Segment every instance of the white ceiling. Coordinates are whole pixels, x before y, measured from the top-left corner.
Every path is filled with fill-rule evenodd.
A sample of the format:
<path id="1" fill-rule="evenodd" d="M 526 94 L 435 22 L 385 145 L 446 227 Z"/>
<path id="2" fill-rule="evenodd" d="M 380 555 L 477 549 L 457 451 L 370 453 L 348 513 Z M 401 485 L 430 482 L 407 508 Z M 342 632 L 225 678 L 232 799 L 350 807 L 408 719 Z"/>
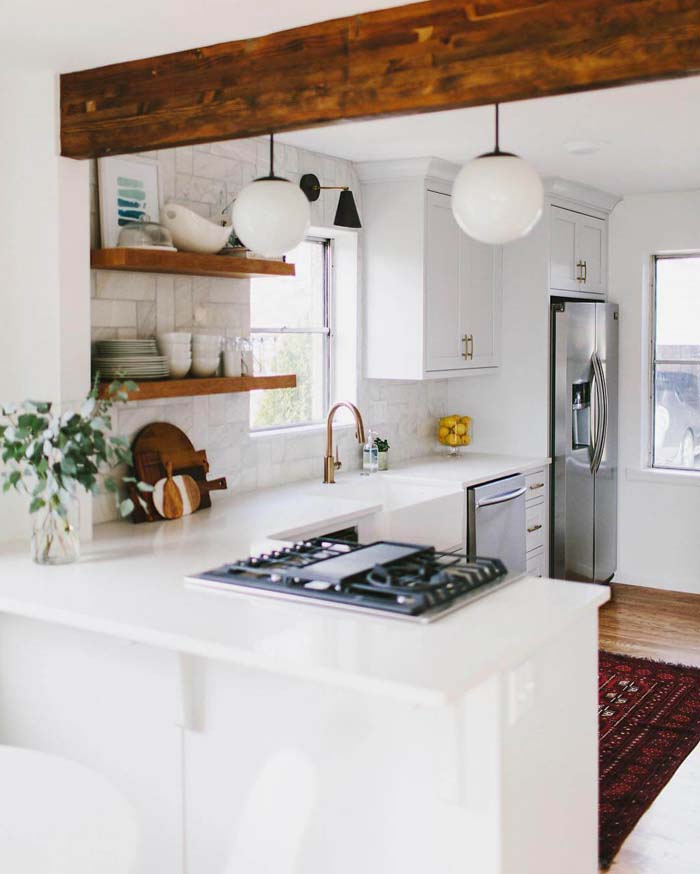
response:
<path id="1" fill-rule="evenodd" d="M 690 78 L 505 104 L 501 109 L 501 149 L 518 153 L 533 163 L 543 175 L 560 176 L 619 194 L 695 189 L 700 188 L 700 77 Z M 493 148 L 493 107 L 477 108 L 342 124 L 280 135 L 281 141 L 353 161 L 415 157 L 437 157 L 459 163 Z M 565 143 L 598 142 L 601 148 L 593 154 L 571 154 Z"/>
<path id="2" fill-rule="evenodd" d="M 68 72 L 222 42 L 266 34 L 280 30 L 375 9 L 403 5 L 407 0 L 252 0 L 110 0 L 0 0 L 0 68 L 18 66 Z"/>

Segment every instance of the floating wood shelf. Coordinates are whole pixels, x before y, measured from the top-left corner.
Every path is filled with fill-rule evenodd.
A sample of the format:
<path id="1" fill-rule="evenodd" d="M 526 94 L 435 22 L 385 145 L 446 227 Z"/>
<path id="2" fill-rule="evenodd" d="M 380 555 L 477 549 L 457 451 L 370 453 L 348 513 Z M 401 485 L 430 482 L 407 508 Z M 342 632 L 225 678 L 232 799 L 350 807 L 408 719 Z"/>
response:
<path id="1" fill-rule="evenodd" d="M 160 398 L 189 397 L 207 395 L 287 388 L 294 388 L 297 384 L 296 374 L 285 375 L 230 377 L 171 379 L 159 381 L 143 381 L 139 383 L 139 391 L 129 393 L 129 401 L 150 400 Z M 101 382 L 99 396 L 106 398 L 109 382 Z"/>
<path id="2" fill-rule="evenodd" d="M 91 266 L 94 269 L 205 276 L 225 278 L 247 278 L 265 276 L 295 276 L 295 265 L 287 262 L 230 256 L 197 254 L 187 252 L 121 248 L 107 248 L 91 250 Z"/>

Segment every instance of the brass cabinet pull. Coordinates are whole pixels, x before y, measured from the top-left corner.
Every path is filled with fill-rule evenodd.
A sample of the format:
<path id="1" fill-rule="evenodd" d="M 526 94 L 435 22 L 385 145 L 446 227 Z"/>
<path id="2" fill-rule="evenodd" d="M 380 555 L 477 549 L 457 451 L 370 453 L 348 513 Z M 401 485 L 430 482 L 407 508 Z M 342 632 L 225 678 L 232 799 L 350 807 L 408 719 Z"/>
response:
<path id="1" fill-rule="evenodd" d="M 584 281 L 583 272 L 583 268 L 584 262 L 579 260 L 576 264 L 576 282 L 580 282 Z"/>
<path id="2" fill-rule="evenodd" d="M 462 338 L 462 341 L 464 348 L 462 356 L 465 360 L 472 360 L 473 356 L 474 344 L 473 335 L 469 334 L 465 334 Z"/>
<path id="3" fill-rule="evenodd" d="M 587 262 L 584 260 L 582 263 L 582 281 L 585 283 L 587 280 Z"/>
<path id="4" fill-rule="evenodd" d="M 544 487 L 545 484 L 543 482 L 539 483 L 535 483 L 530 485 L 529 488 L 531 490 L 536 490 Z"/>
<path id="5" fill-rule="evenodd" d="M 527 533 L 532 533 L 536 531 L 541 529 L 543 527 L 542 524 L 537 524 L 535 525 L 527 528 Z"/>

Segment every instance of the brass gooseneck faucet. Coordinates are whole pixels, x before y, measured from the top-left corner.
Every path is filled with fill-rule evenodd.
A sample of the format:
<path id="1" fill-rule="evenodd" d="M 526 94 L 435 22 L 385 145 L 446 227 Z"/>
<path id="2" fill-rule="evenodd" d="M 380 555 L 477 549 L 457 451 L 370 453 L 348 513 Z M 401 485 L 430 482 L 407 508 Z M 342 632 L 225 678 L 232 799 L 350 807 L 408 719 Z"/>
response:
<path id="1" fill-rule="evenodd" d="M 356 437 L 361 446 L 365 444 L 365 435 L 364 424 L 359 409 L 353 404 L 347 401 L 342 401 L 335 404 L 330 408 L 327 419 L 326 444 L 326 453 L 324 459 L 324 474 L 323 483 L 328 484 L 335 483 L 335 471 L 341 468 L 341 464 L 337 448 L 335 459 L 333 452 L 333 433 L 332 428 L 334 416 L 338 409 L 344 407 L 350 410 L 354 417 L 356 425 Z"/>

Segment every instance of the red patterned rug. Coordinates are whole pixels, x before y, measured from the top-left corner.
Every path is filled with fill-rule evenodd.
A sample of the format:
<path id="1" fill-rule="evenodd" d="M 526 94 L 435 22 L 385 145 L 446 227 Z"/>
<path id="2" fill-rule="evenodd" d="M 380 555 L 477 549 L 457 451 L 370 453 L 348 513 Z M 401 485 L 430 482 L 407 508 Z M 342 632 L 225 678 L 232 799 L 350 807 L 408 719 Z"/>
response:
<path id="1" fill-rule="evenodd" d="M 700 741 L 700 669 L 623 656 L 601 651 L 599 655 L 599 718 L 600 734 L 599 857 L 601 868 L 608 868 L 627 836 L 688 755 Z"/>

